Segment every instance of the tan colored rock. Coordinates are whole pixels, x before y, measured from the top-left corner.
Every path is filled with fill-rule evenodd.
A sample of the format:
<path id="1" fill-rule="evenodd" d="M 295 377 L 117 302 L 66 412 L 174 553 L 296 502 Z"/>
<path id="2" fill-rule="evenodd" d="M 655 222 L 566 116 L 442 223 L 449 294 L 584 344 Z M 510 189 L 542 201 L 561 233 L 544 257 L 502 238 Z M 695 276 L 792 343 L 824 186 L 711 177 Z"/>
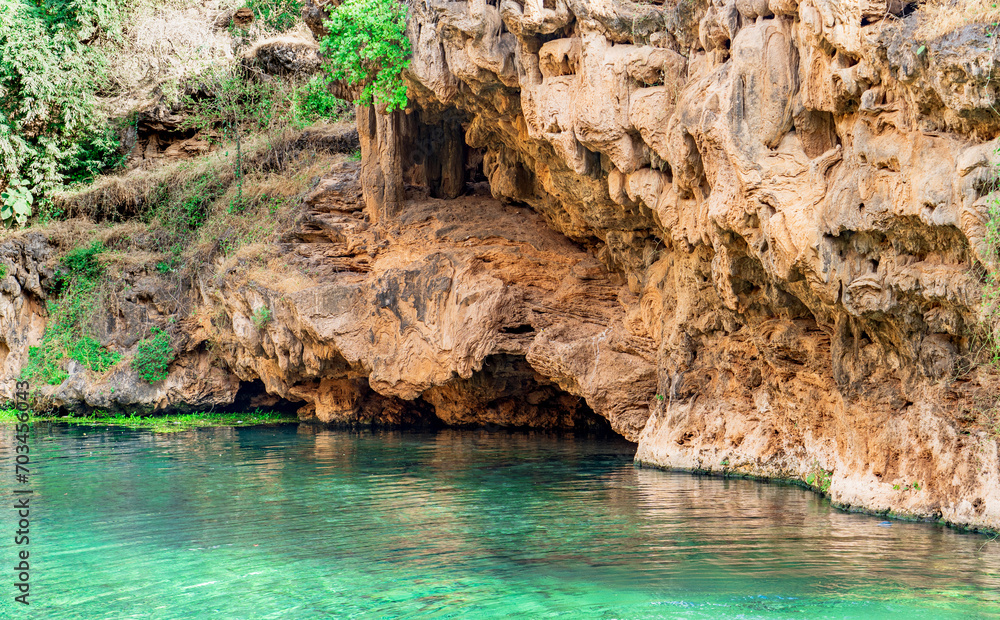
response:
<path id="1" fill-rule="evenodd" d="M 497 5 L 479 1 L 411 4 L 410 116 L 359 110 L 363 166 L 333 170 L 309 198 L 297 232 L 280 246 L 290 265 L 308 267 L 316 279 L 292 291 L 230 275 L 200 286 L 198 301 L 225 318 L 212 334 L 226 372 L 299 406 L 302 419 L 342 423 L 409 423 L 434 419 L 450 423 L 579 429 L 605 418 L 614 430 L 639 443 L 637 461 L 666 467 L 801 480 L 823 471 L 836 504 L 1000 529 L 998 439 L 978 412 L 982 401 L 996 405 L 1000 378 L 986 366 L 968 370 L 971 336 L 981 323 L 981 269 L 997 267 L 986 235 L 999 120 L 996 51 L 982 28 L 973 24 L 923 43 L 912 36 L 919 16 L 904 16 L 897 2 L 836 0 L 735 0 L 655 5 L 609 0 L 502 1 Z M 404 169 L 402 156 L 430 126 L 464 131 L 467 148 L 478 151 L 493 198 L 414 199 L 434 157 L 448 170 L 447 196 L 461 193 L 462 151 L 449 138 Z M 36 288 L 27 265 L 0 305 L 10 373 L 23 358 L 43 295 L 20 305 L 12 297 Z M 132 391 L 129 398 L 157 406 L 233 398 L 233 385 L 209 369 L 194 394 Z M 175 375 L 200 369 L 211 326 L 181 330 L 188 343 Z M 62 389 L 66 403 L 95 402 L 76 372 Z M 137 316 L 170 306 L 152 292 L 128 300 Z M 274 319 L 260 328 L 249 318 L 265 305 Z M 312 22 L 323 8 L 308 2 Z"/>
<path id="2" fill-rule="evenodd" d="M 727 452 L 734 471 L 803 479 L 817 464 L 832 471 L 834 501 L 995 526 L 1000 514 L 990 511 L 989 481 L 997 476 L 995 459 L 976 475 L 953 484 L 954 470 L 971 471 L 974 450 L 996 451 L 996 438 L 983 436 L 975 448 L 949 434 L 969 394 L 947 396 L 980 304 L 974 262 L 995 263 L 984 242 L 989 163 L 1000 126 L 989 112 L 998 94 L 985 86 L 1000 75 L 985 55 L 991 47 L 971 26 L 919 47 L 899 3 L 828 0 L 715 1 L 693 15 L 681 16 L 672 6 L 635 8 L 627 3 L 579 0 L 568 5 L 578 22 L 571 33 L 542 42 L 516 10 L 500 8 L 505 25 L 518 39 L 519 82 L 515 88 L 481 61 L 464 70 L 474 88 L 449 103 L 473 116 L 467 139 L 487 152 L 494 195 L 528 203 L 563 233 L 577 239 L 597 238 L 596 256 L 623 274 L 637 300 L 628 315 L 656 338 L 660 403 L 640 442 L 639 460 L 664 465 L 718 470 Z M 459 48 L 468 60 L 476 13 L 463 13 L 464 30 L 442 30 L 446 58 Z M 888 475 L 933 479 L 915 498 L 894 492 Z M 901 452 L 895 470 L 869 465 L 880 449 Z M 423 25 L 449 21 L 451 8 L 416 16 Z M 597 391 L 566 380 L 560 385 L 597 403 Z M 560 366 L 529 355 L 529 361 L 557 377 Z M 974 381 L 984 391 L 997 380 L 984 370 Z M 549 29 L 562 23 L 549 15 Z"/>

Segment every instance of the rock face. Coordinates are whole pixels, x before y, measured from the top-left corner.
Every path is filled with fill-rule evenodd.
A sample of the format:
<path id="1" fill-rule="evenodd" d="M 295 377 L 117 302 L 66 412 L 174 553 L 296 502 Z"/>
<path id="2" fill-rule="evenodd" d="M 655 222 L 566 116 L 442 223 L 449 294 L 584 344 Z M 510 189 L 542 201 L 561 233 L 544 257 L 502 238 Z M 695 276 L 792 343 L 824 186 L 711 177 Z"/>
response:
<path id="1" fill-rule="evenodd" d="M 978 326 L 982 269 L 997 266 L 985 241 L 998 126 L 996 49 L 983 24 L 972 24 L 928 42 L 912 35 L 923 17 L 898 3 L 827 0 L 642 4 L 594 0 L 548 2 L 484 1 L 423 3 L 413 8 L 411 88 L 421 109 L 453 108 L 465 112 L 466 141 L 482 155 L 493 196 L 533 207 L 552 228 L 589 247 L 608 268 L 624 275 L 649 338 L 655 343 L 658 385 L 636 460 L 655 465 L 813 481 L 841 505 L 898 512 L 996 528 L 1000 523 L 997 434 L 987 431 L 983 408 L 995 407 L 996 377 L 964 364 Z"/>
<path id="2" fill-rule="evenodd" d="M 421 2 L 411 6 L 410 113 L 390 116 L 359 110 L 362 166 L 346 162 L 320 183 L 303 207 L 302 222 L 278 249 L 290 266 L 310 274 L 309 281 L 281 284 L 236 270 L 203 278 L 180 295 L 189 315 L 174 332 L 183 353 L 165 382 L 142 393 L 126 371 L 112 371 L 116 400 L 105 402 L 101 384 L 70 379 L 53 393 L 68 405 L 163 408 L 233 402 L 242 385 L 260 382 L 267 394 L 299 404 L 302 419 L 322 422 L 490 424 L 542 428 L 591 428 L 603 421 L 638 445 L 637 461 L 652 465 L 804 481 L 846 507 L 898 513 L 985 528 L 1000 529 L 1000 464 L 996 428 L 998 379 L 988 368 L 968 363 L 980 323 L 981 273 L 998 265 L 986 241 L 1000 74 L 986 29 L 976 24 L 925 42 L 912 36 L 921 16 L 900 3 L 872 0 L 667 1 L 661 5 L 599 0 Z M 5 373 L 15 376 L 28 342 L 40 335 L 39 251 L 24 244 L 0 246 L 0 255 L 24 266 L 6 278 L 1 310 Z M 133 302 L 156 321 L 172 312 L 152 284 Z M 126 351 L 130 319 L 121 318 L 105 339 Z M 308 24 L 321 27 L 324 2 L 307 2 Z M 493 197 L 475 195 L 487 182 Z"/>
<path id="3" fill-rule="evenodd" d="M 285 293 L 262 287 L 224 285 L 218 293 L 233 324 L 216 345 L 241 380 L 261 379 L 268 392 L 292 401 L 306 401 L 299 416 L 324 422 L 383 421 L 383 407 L 404 408 L 403 402 L 421 399 L 448 424 L 492 423 L 518 427 L 573 428 L 592 423 L 593 411 L 609 421 L 616 431 L 636 441 L 646 422 L 650 395 L 656 386 L 655 345 L 642 326 L 637 301 L 594 257 L 546 226 L 530 208 L 504 206 L 492 198 L 468 197 L 447 201 L 431 199 L 408 201 L 389 227 L 370 227 L 363 216 L 357 164 L 345 164 L 337 175 L 315 189 L 302 227 L 282 250 L 292 263 L 320 276 L 316 285 Z M 263 327 L 252 320 L 262 306 L 274 317 Z"/>

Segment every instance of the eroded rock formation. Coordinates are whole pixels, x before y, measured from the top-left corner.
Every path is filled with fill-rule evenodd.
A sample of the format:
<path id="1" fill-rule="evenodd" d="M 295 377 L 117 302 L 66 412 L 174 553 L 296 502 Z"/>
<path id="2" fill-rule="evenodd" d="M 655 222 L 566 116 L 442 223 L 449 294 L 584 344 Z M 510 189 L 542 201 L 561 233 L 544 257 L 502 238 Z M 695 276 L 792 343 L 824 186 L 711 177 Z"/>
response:
<path id="1" fill-rule="evenodd" d="M 638 445 L 637 461 L 654 465 L 808 481 L 841 505 L 1000 529 L 1000 461 L 996 436 L 982 422 L 982 408 L 996 406 L 997 379 L 988 368 L 966 364 L 979 318 L 982 270 L 996 263 L 985 241 L 998 121 L 996 55 L 984 26 L 974 24 L 928 41 L 912 36 L 921 15 L 902 3 L 873 0 L 746 0 L 649 4 L 597 0 L 423 2 L 411 6 L 411 112 L 392 116 L 359 111 L 362 166 L 346 162 L 322 181 L 304 205 L 302 221 L 277 250 L 309 279 L 282 283 L 254 277 L 248 266 L 205 277 L 178 293 L 188 314 L 174 334 L 184 353 L 165 382 L 141 394 L 124 388 L 136 382 L 126 369 L 99 383 L 69 380 L 53 392 L 69 405 L 160 408 L 232 402 L 241 384 L 260 381 L 268 394 L 299 404 L 302 418 L 325 422 L 412 422 L 433 417 L 448 423 L 554 428 L 591 427 L 598 416 Z M 23 244 L 0 253 L 23 266 L 3 280 L 4 371 L 11 377 L 40 328 L 28 306 L 40 309 L 44 293 L 32 277 L 45 257 Z M 155 323 L 176 311 L 151 287 L 133 302 Z M 128 320 L 123 314 L 105 339 L 124 351 Z M 322 7 L 307 1 L 308 24 L 321 29 Z M 494 197 L 476 196 L 483 174 Z"/>
<path id="2" fill-rule="evenodd" d="M 971 24 L 930 41 L 913 35 L 922 17 L 906 4 L 828 0 L 641 4 L 579 0 L 547 2 L 483 1 L 422 3 L 412 8 L 414 55 L 409 77 L 420 110 L 462 110 L 468 146 L 481 150 L 494 197 L 532 206 L 551 227 L 589 248 L 610 269 L 625 276 L 646 336 L 656 343 L 658 387 L 639 445 L 638 461 L 658 465 L 786 478 L 822 479 L 832 471 L 831 496 L 840 504 L 996 526 L 999 517 L 997 440 L 973 420 L 996 379 L 962 367 L 978 324 L 981 267 L 996 263 L 984 241 L 998 122 L 995 52 L 986 24 Z"/>
<path id="3" fill-rule="evenodd" d="M 379 408 L 386 405 L 384 396 L 409 401 L 419 398 L 432 405 L 438 418 L 451 424 L 490 423 L 519 427 L 572 428 L 581 425 L 589 408 L 606 418 L 617 431 L 635 441 L 646 422 L 649 395 L 655 388 L 655 346 L 642 330 L 629 329 L 637 303 L 592 256 L 543 225 L 530 209 L 502 205 L 491 198 L 470 197 L 447 201 L 428 199 L 408 202 L 388 227 L 371 227 L 363 216 L 357 164 L 345 164 L 339 174 L 318 187 L 309 200 L 311 207 L 301 228 L 282 250 L 288 261 L 315 275 L 317 285 L 287 293 L 227 283 L 216 293 L 232 322 L 232 331 L 215 345 L 240 379 L 261 378 L 268 392 L 293 401 L 307 401 L 299 416 L 326 422 L 381 420 L 382 411 L 368 406 L 369 397 L 376 394 Z M 252 319 L 260 307 L 269 308 L 274 318 L 261 328 Z"/>

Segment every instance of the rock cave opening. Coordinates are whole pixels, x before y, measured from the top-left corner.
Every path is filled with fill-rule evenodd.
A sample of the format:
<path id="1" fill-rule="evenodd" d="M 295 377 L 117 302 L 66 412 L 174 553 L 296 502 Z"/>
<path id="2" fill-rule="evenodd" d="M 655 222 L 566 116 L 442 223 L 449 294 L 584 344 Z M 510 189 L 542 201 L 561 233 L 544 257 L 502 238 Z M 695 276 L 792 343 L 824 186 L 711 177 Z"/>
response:
<path id="1" fill-rule="evenodd" d="M 467 146 L 465 135 L 470 119 L 467 115 L 455 109 L 448 109 L 440 113 L 419 109 L 410 114 L 404 115 L 400 135 L 403 156 L 402 167 L 403 180 L 412 199 L 422 195 L 433 198 L 450 199 L 463 195 L 491 195 L 489 181 L 484 169 L 484 150 Z"/>
<path id="2" fill-rule="evenodd" d="M 430 388 L 422 394 L 420 400 L 431 406 L 435 417 L 447 426 L 495 429 L 524 429 L 569 431 L 602 436 L 617 436 L 607 419 L 595 413 L 582 397 L 571 394 L 535 371 L 523 355 L 495 354 L 485 358 L 481 369 L 468 378 L 456 378 L 446 384 Z"/>
<path id="3" fill-rule="evenodd" d="M 260 408 L 291 416 L 305 403 L 301 401 L 293 401 L 268 393 L 262 381 L 258 379 L 248 381 L 242 381 L 232 403 L 215 410 L 221 413 L 234 413 L 254 410 Z"/>

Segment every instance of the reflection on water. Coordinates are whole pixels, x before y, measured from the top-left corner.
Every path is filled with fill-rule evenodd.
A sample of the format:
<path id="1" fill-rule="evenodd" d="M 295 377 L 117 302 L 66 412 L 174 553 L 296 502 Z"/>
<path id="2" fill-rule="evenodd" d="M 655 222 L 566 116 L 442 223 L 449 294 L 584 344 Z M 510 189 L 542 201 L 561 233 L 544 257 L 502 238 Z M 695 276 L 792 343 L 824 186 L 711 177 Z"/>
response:
<path id="1" fill-rule="evenodd" d="M 209 429 L 172 435 L 42 426 L 34 440 L 36 507 L 32 618 L 478 618 L 501 617 L 662 618 L 952 618 L 1000 617 L 1000 555 L 997 542 L 933 525 L 895 522 L 888 527 L 876 518 L 833 511 L 825 500 L 799 488 L 633 468 L 631 444 L 540 433 L 439 432 L 435 433 L 317 431 L 308 427 Z M 14 612 L 12 588 L 0 586 L 0 610 Z M 6 427 L 1 433 L 4 462 L 10 462 L 11 435 Z M 13 545 L 0 546 L 2 566 L 13 565 Z M 2 511 L 0 528 L 13 533 L 12 511 Z M 4 476 L 0 488 L 9 497 L 10 479 Z"/>

